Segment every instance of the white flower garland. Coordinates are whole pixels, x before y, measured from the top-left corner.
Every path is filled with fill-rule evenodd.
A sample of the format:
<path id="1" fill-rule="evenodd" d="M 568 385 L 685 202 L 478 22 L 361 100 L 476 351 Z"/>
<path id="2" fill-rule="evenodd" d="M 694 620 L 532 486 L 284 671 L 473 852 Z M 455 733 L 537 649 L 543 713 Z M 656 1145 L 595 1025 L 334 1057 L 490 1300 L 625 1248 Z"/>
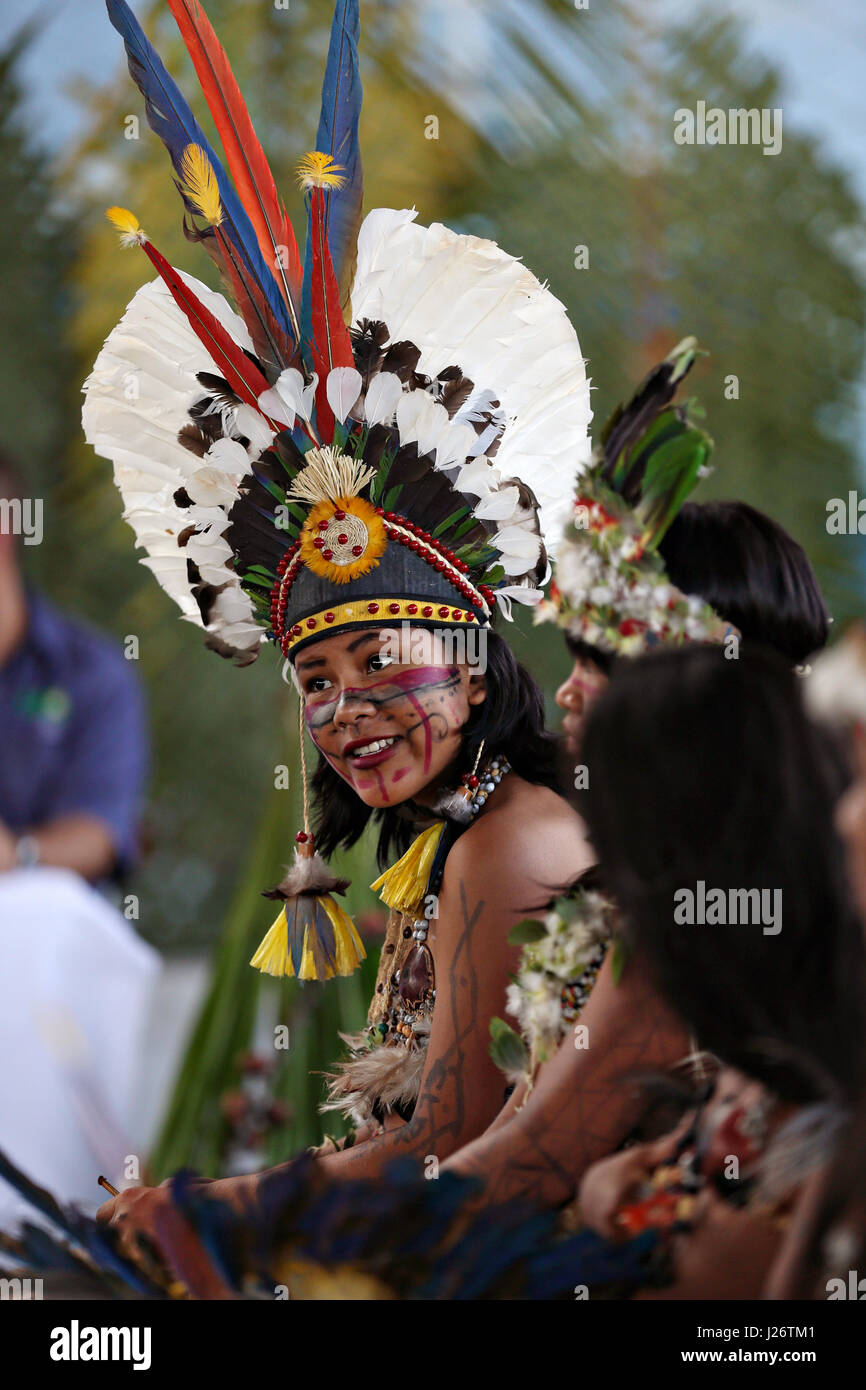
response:
<path id="1" fill-rule="evenodd" d="M 507 1010 L 518 1022 L 529 1051 L 531 1072 L 551 1055 L 571 1030 L 591 990 L 611 940 L 615 911 L 612 901 L 596 891 L 578 889 L 574 897 L 566 900 L 540 920 L 545 930 L 543 935 L 525 945 L 516 981 L 507 988 Z"/>
<path id="2" fill-rule="evenodd" d="M 653 550 L 644 550 L 638 516 L 624 509 L 622 500 L 588 479 L 582 483 L 571 522 L 557 556 L 555 584 L 551 586 L 551 597 L 539 606 L 536 621 L 555 621 L 573 637 L 608 652 L 630 656 L 661 642 L 673 645 L 687 641 L 722 641 L 728 628 L 704 601 L 681 593 L 669 582 L 660 558 Z M 602 493 L 597 498 L 593 492 L 594 485 Z"/>

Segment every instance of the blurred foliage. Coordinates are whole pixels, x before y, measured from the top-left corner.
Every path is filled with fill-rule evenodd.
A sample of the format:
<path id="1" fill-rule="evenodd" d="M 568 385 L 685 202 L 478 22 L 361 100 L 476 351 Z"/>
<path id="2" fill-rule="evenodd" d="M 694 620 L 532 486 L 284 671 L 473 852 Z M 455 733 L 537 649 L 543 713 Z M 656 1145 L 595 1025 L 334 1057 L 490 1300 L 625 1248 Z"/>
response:
<path id="1" fill-rule="evenodd" d="M 74 219 L 58 206 L 56 186 L 44 155 L 27 128 L 17 73 L 18 60 L 33 35 L 29 25 L 0 54 L 0 161 L 4 182 L 3 215 L 0 219 L 0 359 L 5 405 L 0 426 L 0 446 L 14 457 L 36 495 L 43 496 L 58 486 L 74 420 L 76 361 L 68 334 L 57 329 L 69 323 L 73 301 L 70 279 L 77 249 Z M 24 554 L 36 560 L 32 549 L 27 547 Z"/>
<path id="2" fill-rule="evenodd" d="M 757 146 L 684 147 L 673 143 L 674 110 L 701 100 L 724 107 L 780 106 L 778 73 L 745 54 L 744 34 L 718 4 L 686 29 L 658 31 L 641 0 L 617 0 L 582 11 L 565 0 L 363 0 L 361 56 L 366 99 L 362 127 L 367 205 L 417 206 L 419 218 L 496 238 L 548 282 L 569 308 L 594 379 L 596 423 L 678 337 L 693 332 L 711 352 L 692 375 L 717 443 L 716 472 L 698 496 L 739 496 L 777 516 L 807 548 L 839 620 L 862 608 L 863 542 L 825 533 L 825 502 L 863 481 L 856 409 L 866 303 L 855 265 L 863 249 L 862 211 L 843 170 L 832 166 L 807 134 L 785 127 L 783 153 L 767 158 Z M 244 963 L 271 918 L 256 889 L 276 880 L 291 841 L 298 791 L 286 689 L 270 651 L 251 669 L 237 670 L 209 654 L 135 558 L 107 465 L 83 443 L 75 396 L 104 338 L 150 270 L 136 251 L 122 252 L 101 214 L 108 202 L 129 205 L 168 258 L 213 285 L 211 263 L 184 240 L 167 155 L 147 126 L 118 41 L 117 70 L 79 88 L 88 134 L 49 178 L 44 157 L 18 123 L 13 51 L 0 64 L 0 148 L 5 176 L 0 268 L 2 366 L 8 401 L 0 436 L 46 496 L 46 543 L 30 561 L 45 590 L 115 635 L 138 634 L 153 723 L 154 769 L 147 821 L 150 850 L 137 876 L 144 934 L 166 949 L 213 942 L 225 920 L 214 979 L 156 1157 L 161 1172 L 183 1160 L 212 1166 L 220 1137 L 213 1090 L 250 1039 L 260 981 Z M 287 10 L 249 0 L 207 0 L 296 225 L 303 227 L 293 165 L 314 138 L 332 0 L 295 0 Z M 355 981 L 330 986 L 332 1003 L 315 1012 L 280 1084 L 294 1096 L 338 1011 L 347 1028 L 360 1023 L 362 1005 Z M 140 19 L 213 134 L 189 61 L 164 5 L 137 5 Z M 560 642 L 522 616 L 511 634 L 550 696 L 568 663 Z M 356 908 L 363 908 L 372 854 L 364 846 L 354 853 Z M 292 986 L 277 1004 L 286 1017 L 307 1014 L 311 992 Z M 309 1106 L 301 1106 L 286 1145 L 310 1142 Z M 275 767 L 291 768 L 290 792 L 274 792 Z M 724 380 L 739 378 L 739 400 L 725 400 Z M 575 248 L 586 245 L 590 268 L 575 269 Z"/>

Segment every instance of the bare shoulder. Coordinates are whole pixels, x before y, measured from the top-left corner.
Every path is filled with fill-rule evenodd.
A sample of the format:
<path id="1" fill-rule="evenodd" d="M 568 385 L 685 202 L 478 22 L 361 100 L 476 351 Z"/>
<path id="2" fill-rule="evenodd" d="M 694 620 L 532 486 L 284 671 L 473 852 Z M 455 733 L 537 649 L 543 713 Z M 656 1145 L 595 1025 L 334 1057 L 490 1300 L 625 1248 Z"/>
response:
<path id="1" fill-rule="evenodd" d="M 445 878 L 459 877 L 467 885 L 483 885 L 487 897 L 492 892 L 507 899 L 514 895 L 524 906 L 538 898 L 538 906 L 566 886 L 595 861 L 583 821 L 563 797 L 547 787 L 534 785 L 511 773 L 501 783 L 483 811 L 458 840 L 448 856 Z"/>

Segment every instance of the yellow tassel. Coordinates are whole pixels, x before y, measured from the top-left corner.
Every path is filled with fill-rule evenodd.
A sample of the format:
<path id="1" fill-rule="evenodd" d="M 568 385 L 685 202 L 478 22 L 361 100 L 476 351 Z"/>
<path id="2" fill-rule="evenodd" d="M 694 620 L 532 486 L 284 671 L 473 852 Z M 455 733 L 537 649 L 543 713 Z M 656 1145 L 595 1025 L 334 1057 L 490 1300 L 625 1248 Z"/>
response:
<path id="1" fill-rule="evenodd" d="M 414 914 L 422 905 L 435 855 L 445 828 L 445 822 L 440 822 L 423 831 L 399 860 L 371 884 L 373 891 L 381 887 L 380 898 L 386 905 L 403 913 Z"/>
<path id="2" fill-rule="evenodd" d="M 222 212 L 218 181 L 206 153 L 198 144 L 188 144 L 182 157 L 181 168 L 184 182 L 182 192 L 193 204 L 202 217 L 213 226 L 218 226 L 222 220 Z"/>
<path id="3" fill-rule="evenodd" d="M 146 234 L 141 227 L 137 217 L 131 212 L 119 206 L 112 206 L 106 210 L 106 217 L 109 221 L 121 235 L 121 244 L 126 247 L 141 243 L 147 240 Z"/>
<path id="4" fill-rule="evenodd" d="M 366 956 L 365 948 L 350 917 L 331 895 L 320 895 L 308 900 L 309 911 L 304 925 L 300 961 L 297 977 L 302 980 L 326 980 L 352 974 Z M 289 941 L 289 928 L 286 912 L 287 903 L 281 910 L 250 962 L 252 966 L 269 975 L 294 977 L 296 973 Z M 317 950 L 315 918 L 319 910 L 324 912 L 333 930 L 335 944 L 333 965 L 323 958 L 321 948 Z"/>

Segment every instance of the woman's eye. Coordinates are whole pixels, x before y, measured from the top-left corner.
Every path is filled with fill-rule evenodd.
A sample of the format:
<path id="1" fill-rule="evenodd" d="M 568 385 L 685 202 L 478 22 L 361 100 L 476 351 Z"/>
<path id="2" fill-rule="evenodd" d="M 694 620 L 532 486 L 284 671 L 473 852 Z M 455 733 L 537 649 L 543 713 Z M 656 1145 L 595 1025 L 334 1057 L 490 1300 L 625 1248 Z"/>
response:
<path id="1" fill-rule="evenodd" d="M 330 682 L 325 677 L 312 677 L 304 684 L 305 693 L 318 693 L 325 690 L 330 687 Z"/>
<path id="2" fill-rule="evenodd" d="M 379 671 L 393 663 L 393 658 L 382 653 L 373 653 L 368 660 L 368 671 Z"/>

